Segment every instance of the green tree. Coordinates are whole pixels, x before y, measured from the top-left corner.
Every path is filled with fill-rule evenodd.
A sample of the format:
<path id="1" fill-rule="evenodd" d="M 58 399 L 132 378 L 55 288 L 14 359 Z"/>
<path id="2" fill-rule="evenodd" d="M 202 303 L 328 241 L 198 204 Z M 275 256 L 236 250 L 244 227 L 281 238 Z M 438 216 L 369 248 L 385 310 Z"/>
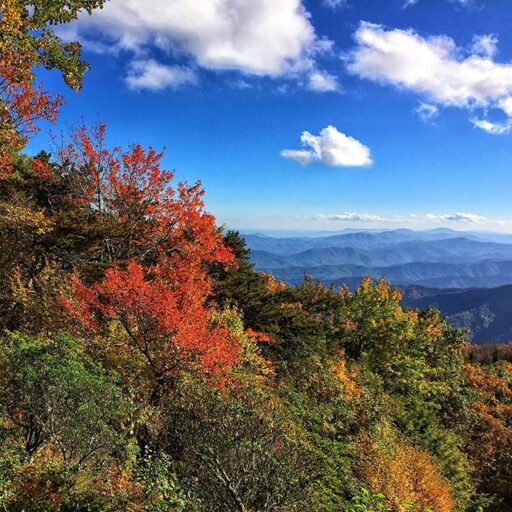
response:
<path id="1" fill-rule="evenodd" d="M 2 383 L 0 391 L 0 412 L 3 422 L 3 439 L 20 446 L 24 453 L 24 460 L 31 462 L 44 447 L 50 447 L 63 463 L 77 469 L 85 465 L 102 465 L 112 458 L 122 455 L 128 447 L 126 433 L 129 417 L 129 409 L 119 389 L 102 368 L 85 353 L 78 342 L 66 336 L 53 340 L 46 340 L 11 333 L 0 340 L 0 376 Z"/>
<path id="2" fill-rule="evenodd" d="M 190 495 L 191 501 L 201 512 L 234 511 L 243 512 L 302 511 L 309 496 L 309 488 L 316 475 L 314 460 L 304 441 L 283 407 L 271 393 L 233 385 L 216 390 L 199 382 L 188 382 L 170 398 L 167 405 L 168 429 L 170 437 L 170 446 L 174 446 L 177 472 L 180 482 Z"/>

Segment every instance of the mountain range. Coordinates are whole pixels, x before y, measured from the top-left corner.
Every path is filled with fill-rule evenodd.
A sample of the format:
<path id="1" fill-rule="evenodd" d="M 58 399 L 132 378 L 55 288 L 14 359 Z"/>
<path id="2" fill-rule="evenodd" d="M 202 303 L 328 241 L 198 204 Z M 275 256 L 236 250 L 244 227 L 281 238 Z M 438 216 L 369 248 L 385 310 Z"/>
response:
<path id="1" fill-rule="evenodd" d="M 512 236 L 486 233 L 465 233 L 444 229 L 417 232 L 410 230 L 402 229 L 376 232 L 344 232 L 330 236 L 276 238 L 260 234 L 244 235 L 251 252 L 251 259 L 257 269 L 270 273 L 290 284 L 298 284 L 308 274 L 328 285 L 345 283 L 352 287 L 365 275 L 384 277 L 393 284 L 411 284 L 444 288 L 494 287 L 512 283 Z"/>
<path id="2" fill-rule="evenodd" d="M 271 274 L 291 285 L 299 284 L 306 274 L 328 285 L 355 287 L 366 274 L 374 278 L 383 277 L 400 288 L 404 296 L 403 302 L 408 306 L 422 308 L 434 305 L 456 326 L 469 329 L 472 340 L 478 343 L 506 342 L 512 339 L 512 235 L 480 232 L 462 232 L 442 228 L 425 231 L 415 231 L 404 229 L 380 231 L 362 231 L 346 230 L 339 233 L 313 236 L 270 236 L 263 234 L 245 234 L 244 238 L 251 251 L 251 260 L 257 269 Z"/>

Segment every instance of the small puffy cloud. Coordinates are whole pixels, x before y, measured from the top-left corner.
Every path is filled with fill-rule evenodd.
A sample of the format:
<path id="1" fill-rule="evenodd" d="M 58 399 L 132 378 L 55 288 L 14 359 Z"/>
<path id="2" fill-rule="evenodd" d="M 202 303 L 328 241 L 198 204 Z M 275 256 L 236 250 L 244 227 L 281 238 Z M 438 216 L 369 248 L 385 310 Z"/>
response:
<path id="1" fill-rule="evenodd" d="M 132 54 L 135 60 L 150 59 L 155 49 L 163 56 L 161 66 L 186 62 L 189 67 L 203 68 L 218 71 L 225 70 L 238 71 L 246 75 L 295 78 L 300 82 L 319 69 L 316 62 L 319 55 L 331 51 L 333 42 L 317 36 L 309 15 L 300 0 L 253 0 L 249 2 L 237 0 L 109 0 L 102 9 L 94 11 L 91 16 L 84 14 L 73 24 L 63 29 L 63 35 L 69 38 L 76 37 L 90 49 L 103 53 L 124 51 Z M 334 5 L 340 1 L 328 0 Z"/>
<path id="2" fill-rule="evenodd" d="M 462 6 L 468 6 L 472 4 L 474 0 L 448 0 L 448 2 Z M 420 2 L 420 0 L 405 0 L 402 7 L 406 8 L 414 5 Z"/>
<path id="3" fill-rule="evenodd" d="M 307 86 L 310 90 L 318 92 L 335 92 L 339 90 L 339 85 L 336 77 L 326 72 L 316 71 L 311 73 L 309 77 Z"/>
<path id="4" fill-rule="evenodd" d="M 333 126 L 328 126 L 321 131 L 319 135 L 314 135 L 307 131 L 303 132 L 301 139 L 303 146 L 307 149 L 295 150 L 282 150 L 281 155 L 285 158 L 292 159 L 304 165 L 314 162 L 320 162 L 328 166 L 345 167 L 359 167 L 368 166 L 372 164 L 371 154 L 369 148 L 354 138 L 347 135 L 339 131 Z"/>
<path id="5" fill-rule="evenodd" d="M 319 215 L 314 218 L 316 220 L 322 220 L 342 222 L 384 222 L 388 220 L 378 215 L 361 213 L 351 212 L 345 212 L 340 214 L 325 215 L 323 214 Z"/>
<path id="6" fill-rule="evenodd" d="M 482 222 L 487 220 L 486 217 L 481 216 L 476 214 L 459 212 L 452 214 L 427 214 L 427 218 L 432 221 L 437 222 L 450 222 L 473 223 L 477 223 Z"/>
<path id="7" fill-rule="evenodd" d="M 425 122 L 431 121 L 431 120 L 439 115 L 439 108 L 435 105 L 424 102 L 421 102 L 415 111 L 421 119 Z"/>
<path id="8" fill-rule="evenodd" d="M 474 127 L 478 128 L 490 134 L 495 135 L 501 135 L 508 134 L 512 129 L 512 121 L 508 120 L 507 122 L 501 123 L 493 122 L 486 119 L 481 119 L 475 118 L 471 120 Z"/>
<path id="9" fill-rule="evenodd" d="M 471 48 L 472 52 L 477 55 L 480 55 L 484 57 L 491 58 L 496 54 L 497 50 L 497 46 L 498 40 L 496 36 L 492 34 L 487 35 L 473 36 L 473 44 Z"/>
<path id="10" fill-rule="evenodd" d="M 451 38 L 444 36 L 424 38 L 412 30 L 387 29 L 383 26 L 362 22 L 355 35 L 356 47 L 348 58 L 347 67 L 350 72 L 360 77 L 414 92 L 425 97 L 429 105 L 451 106 L 470 109 L 480 108 L 484 109 L 495 108 L 503 110 L 509 117 L 512 112 L 512 65 L 495 62 L 492 57 L 496 49 L 496 39 L 492 36 L 481 36 L 473 42 L 473 52 L 469 53 L 464 49 L 457 47 Z M 472 122 L 475 126 L 484 129 L 488 124 L 481 122 Z M 505 133 L 498 130 L 489 133 Z"/>
<path id="11" fill-rule="evenodd" d="M 130 64 L 127 76 L 125 80 L 130 89 L 139 90 L 146 89 L 154 91 L 161 90 L 168 88 L 178 88 L 185 85 L 197 83 L 197 78 L 193 70 L 185 67 L 177 66 L 167 66 L 151 59 L 149 60 L 136 60 Z"/>
<path id="12" fill-rule="evenodd" d="M 346 0 L 323 0 L 323 5 L 329 8 L 334 9 L 335 9 L 342 6 L 346 3 Z"/>

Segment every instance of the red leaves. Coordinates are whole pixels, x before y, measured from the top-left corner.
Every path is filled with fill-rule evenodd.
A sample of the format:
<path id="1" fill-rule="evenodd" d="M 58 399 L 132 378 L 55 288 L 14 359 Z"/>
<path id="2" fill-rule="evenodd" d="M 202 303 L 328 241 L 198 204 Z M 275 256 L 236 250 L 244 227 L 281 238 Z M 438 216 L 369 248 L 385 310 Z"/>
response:
<path id="1" fill-rule="evenodd" d="M 42 89 L 42 85 L 34 87 L 32 74 L 29 69 L 24 73 L 12 62 L 0 55 L 0 170 L 0 179 L 6 179 L 12 170 L 12 156 L 25 145 L 30 135 L 38 131 L 37 123 L 41 118 L 53 123 L 64 100 L 61 96 L 51 96 Z"/>
<path id="2" fill-rule="evenodd" d="M 45 180 L 49 180 L 53 178 L 53 175 L 49 164 L 39 159 L 35 158 L 31 161 L 32 170 L 35 175 L 39 178 Z"/>
<path id="3" fill-rule="evenodd" d="M 212 282 L 207 271 L 212 264 L 231 264 L 233 255 L 224 245 L 213 216 L 204 212 L 203 191 L 199 182 L 192 186 L 180 183 L 176 191 L 172 187 L 173 173 L 160 169 L 162 154 L 151 149 L 147 150 L 136 144 L 124 153 L 120 149 L 108 150 L 104 146 L 105 126 L 100 124 L 90 136 L 84 126 L 74 133 L 70 144 L 62 149 L 61 155 L 71 179 L 75 181 L 78 204 L 116 224 L 115 230 L 124 235 L 117 242 L 117 261 L 124 259 L 127 263 L 110 267 L 100 282 L 87 287 L 77 279 L 73 282 L 74 294 L 63 302 L 70 315 L 91 335 L 115 333 L 127 344 L 143 355 L 158 382 L 172 382 L 180 372 L 186 370 L 206 374 L 225 374 L 238 359 L 239 346 L 224 326 L 212 323 L 213 312 L 207 304 Z"/>
<path id="4" fill-rule="evenodd" d="M 123 153 L 118 147 L 111 151 L 105 148 L 105 125 L 99 125 L 89 132 L 84 125 L 72 134 L 71 142 L 60 150 L 60 157 L 75 185 L 78 201 L 96 214 L 103 213 L 115 219 L 124 234 L 125 244 L 123 258 L 130 259 L 151 251 L 175 260 L 176 265 L 165 265 L 176 273 L 183 273 L 181 262 L 186 261 L 187 265 L 199 267 L 215 262 L 228 263 L 233 261 L 232 255 L 224 246 L 222 238 L 216 229 L 214 216 L 204 212 L 203 191 L 199 182 L 192 186 L 180 182 L 176 190 L 172 187 L 173 173 L 161 168 L 162 154 L 151 148 L 147 150 L 136 144 Z"/>
<path id="5" fill-rule="evenodd" d="M 98 333 L 102 324 L 114 321 L 122 326 L 125 339 L 135 348 L 143 354 L 155 375 L 173 378 L 179 372 L 185 369 L 196 371 L 205 374 L 218 373 L 231 366 L 236 362 L 239 348 L 232 343 L 224 326 L 216 327 L 211 324 L 211 311 L 203 305 L 205 297 L 202 288 L 173 290 L 173 283 L 168 283 L 160 275 L 150 274 L 138 263 L 130 262 L 125 270 L 115 267 L 108 270 L 103 281 L 89 288 L 85 287 L 79 283 L 75 283 L 76 291 L 81 297 L 79 304 L 80 308 L 74 316 L 91 332 Z"/>
<path id="6" fill-rule="evenodd" d="M 257 343 L 266 344 L 272 344 L 275 342 L 273 338 L 267 333 L 258 331 L 254 331 L 251 327 L 246 330 L 246 334 L 250 337 L 254 339 Z"/>

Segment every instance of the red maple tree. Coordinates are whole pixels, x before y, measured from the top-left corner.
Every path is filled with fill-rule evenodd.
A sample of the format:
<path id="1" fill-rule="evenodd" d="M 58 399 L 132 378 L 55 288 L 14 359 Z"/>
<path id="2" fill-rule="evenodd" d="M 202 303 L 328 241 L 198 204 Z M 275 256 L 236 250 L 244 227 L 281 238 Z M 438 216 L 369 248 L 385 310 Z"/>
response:
<path id="1" fill-rule="evenodd" d="M 74 181 L 78 207 L 89 209 L 96 217 L 115 224 L 116 237 L 109 241 L 109 251 L 113 263 L 98 282 L 86 284 L 76 275 L 73 280 L 73 293 L 62 302 L 71 315 L 90 335 L 114 333 L 144 357 L 158 385 L 171 386 L 178 374 L 185 369 L 204 374 L 218 374 L 226 372 L 237 360 L 239 350 L 237 342 L 224 326 L 215 322 L 215 311 L 207 304 L 212 285 L 209 270 L 213 264 L 231 265 L 234 257 L 225 246 L 213 216 L 204 211 L 203 190 L 199 182 L 192 186 L 180 182 L 175 190 L 172 185 L 173 173 L 161 169 L 162 153 L 136 145 L 123 152 L 119 147 L 109 151 L 105 146 L 105 125 L 99 125 L 91 133 L 83 126 L 74 133 L 69 144 L 61 149 L 61 159 L 70 179 Z"/>

